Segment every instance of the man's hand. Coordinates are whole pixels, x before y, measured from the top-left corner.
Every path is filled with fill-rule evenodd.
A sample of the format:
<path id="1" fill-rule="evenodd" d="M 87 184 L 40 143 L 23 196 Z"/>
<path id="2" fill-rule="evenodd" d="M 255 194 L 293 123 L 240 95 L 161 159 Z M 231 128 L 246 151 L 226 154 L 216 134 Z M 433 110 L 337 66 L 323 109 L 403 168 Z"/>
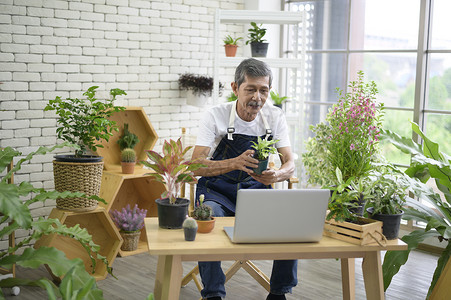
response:
<path id="1" fill-rule="evenodd" d="M 258 160 L 254 158 L 253 159 L 254 151 L 255 150 L 247 150 L 244 152 L 239 156 L 235 158 L 234 159 L 234 165 L 235 165 L 234 169 L 243 171 L 250 175 L 254 174 L 253 170 L 248 168 L 258 168 Z"/>
<path id="2" fill-rule="evenodd" d="M 258 175 L 254 173 L 252 174 L 250 174 L 254 179 L 266 185 L 269 185 L 279 181 L 278 180 L 276 170 L 269 169 L 264 171 L 263 171 L 261 175 Z"/>

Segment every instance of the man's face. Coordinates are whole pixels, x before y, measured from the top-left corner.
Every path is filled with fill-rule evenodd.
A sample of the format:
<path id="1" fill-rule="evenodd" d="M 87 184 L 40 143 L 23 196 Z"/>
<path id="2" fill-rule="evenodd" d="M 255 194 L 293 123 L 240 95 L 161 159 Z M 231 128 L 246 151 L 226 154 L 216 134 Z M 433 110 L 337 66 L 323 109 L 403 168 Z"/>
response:
<path id="1" fill-rule="evenodd" d="M 232 88 L 235 94 L 238 98 L 237 103 L 237 110 L 238 114 L 242 119 L 246 121 L 250 121 L 254 119 L 265 103 L 270 91 L 269 80 L 269 76 L 263 77 L 250 77 L 246 76 L 244 81 L 238 89 L 236 82 L 232 83 Z"/>

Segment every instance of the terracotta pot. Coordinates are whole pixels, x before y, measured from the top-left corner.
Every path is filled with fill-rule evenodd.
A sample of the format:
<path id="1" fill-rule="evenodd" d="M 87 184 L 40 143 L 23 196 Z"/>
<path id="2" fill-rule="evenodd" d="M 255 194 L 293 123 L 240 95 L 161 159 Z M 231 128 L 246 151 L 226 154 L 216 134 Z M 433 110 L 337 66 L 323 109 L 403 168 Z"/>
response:
<path id="1" fill-rule="evenodd" d="M 121 162 L 122 169 L 122 173 L 125 174 L 133 174 L 134 172 L 135 164 L 137 163 L 133 162 Z"/>
<path id="2" fill-rule="evenodd" d="M 198 228 L 197 232 L 200 233 L 207 233 L 211 232 L 214 228 L 215 223 L 215 219 L 213 216 L 211 220 L 204 221 L 202 220 L 196 220 L 197 224 L 198 224 Z"/>
<path id="3" fill-rule="evenodd" d="M 226 58 L 227 57 L 235 57 L 237 50 L 238 46 L 236 45 L 224 45 L 225 49 Z"/>

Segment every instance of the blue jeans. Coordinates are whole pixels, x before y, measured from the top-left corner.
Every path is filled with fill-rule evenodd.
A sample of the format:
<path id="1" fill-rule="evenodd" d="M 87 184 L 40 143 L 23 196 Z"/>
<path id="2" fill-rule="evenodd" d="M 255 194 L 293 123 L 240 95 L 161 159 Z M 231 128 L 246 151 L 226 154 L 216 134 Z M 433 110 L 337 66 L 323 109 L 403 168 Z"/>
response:
<path id="1" fill-rule="evenodd" d="M 270 279 L 270 290 L 272 294 L 281 295 L 287 293 L 291 293 L 293 287 L 297 285 L 297 260 L 275 260 L 273 263 L 272 273 Z M 226 295 L 224 284 L 225 284 L 225 276 L 222 270 L 220 261 L 214 262 L 199 262 L 199 271 L 202 281 L 204 287 L 201 292 L 202 297 L 206 298 L 218 296 L 224 298 Z M 234 213 L 215 201 L 205 201 L 204 204 L 211 206 L 216 217 L 234 216 Z"/>

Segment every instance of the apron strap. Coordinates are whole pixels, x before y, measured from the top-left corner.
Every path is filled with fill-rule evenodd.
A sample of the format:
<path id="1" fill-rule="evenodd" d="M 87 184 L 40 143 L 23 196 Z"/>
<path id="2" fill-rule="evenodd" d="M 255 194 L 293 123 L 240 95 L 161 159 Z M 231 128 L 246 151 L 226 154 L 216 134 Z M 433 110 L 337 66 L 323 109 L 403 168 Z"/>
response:
<path id="1" fill-rule="evenodd" d="M 272 133 L 272 130 L 270 128 L 266 118 L 263 113 L 262 110 L 264 109 L 262 108 L 259 113 L 260 113 L 261 117 L 265 127 L 266 132 L 266 136 L 265 139 L 267 140 Z"/>
<path id="2" fill-rule="evenodd" d="M 227 135 L 229 140 L 233 140 L 233 134 L 235 131 L 234 125 L 236 109 L 236 102 L 238 101 L 234 101 L 234 103 L 233 103 L 229 119 L 229 125 L 227 129 Z"/>

